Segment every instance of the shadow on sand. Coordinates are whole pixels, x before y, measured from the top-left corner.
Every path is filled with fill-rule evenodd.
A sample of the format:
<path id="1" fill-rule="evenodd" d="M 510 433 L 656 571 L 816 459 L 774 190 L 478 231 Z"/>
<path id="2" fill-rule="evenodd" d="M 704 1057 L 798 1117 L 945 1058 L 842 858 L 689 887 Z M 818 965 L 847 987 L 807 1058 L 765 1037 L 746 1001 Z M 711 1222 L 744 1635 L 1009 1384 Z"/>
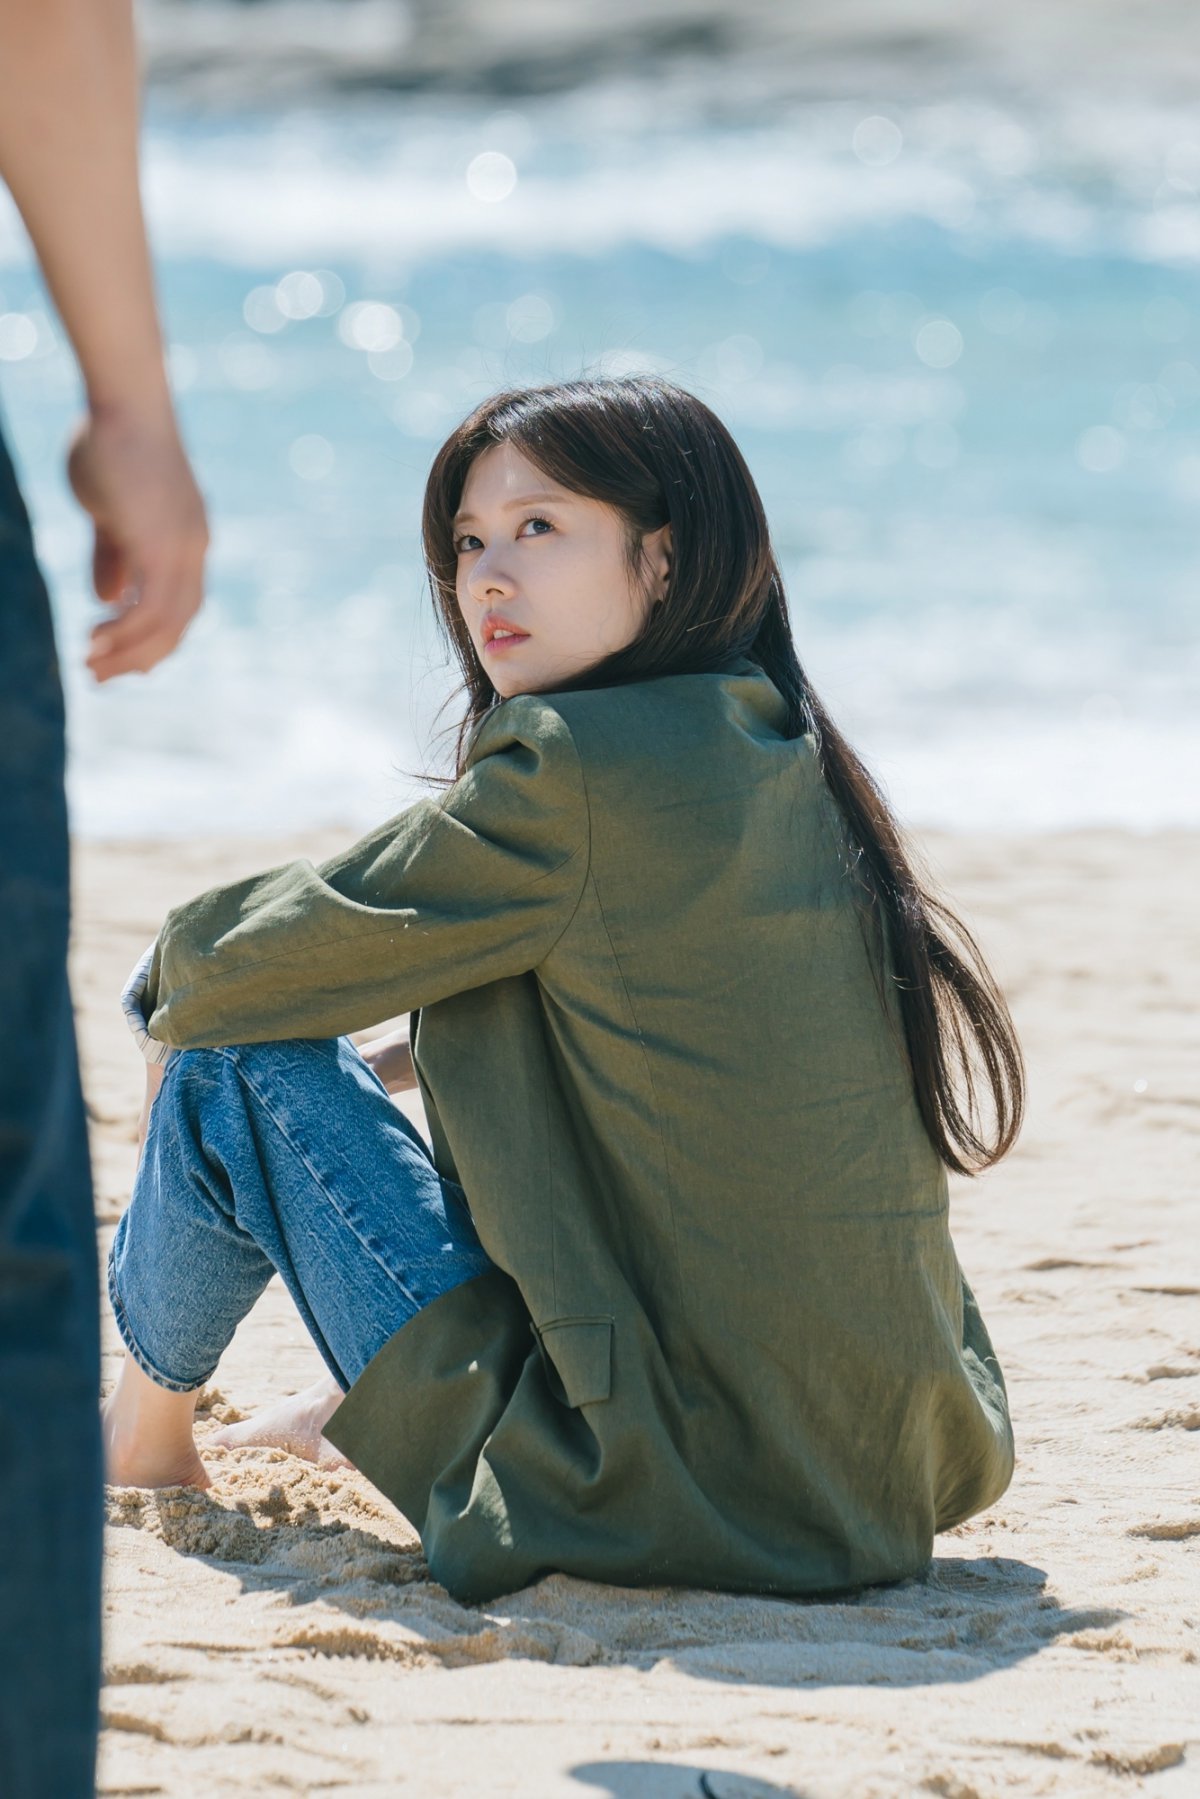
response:
<path id="1" fill-rule="evenodd" d="M 112 1490 L 109 1522 L 148 1530 L 177 1551 L 237 1574 L 246 1590 L 276 1590 L 290 1595 L 296 1627 L 277 1639 L 274 1647 L 454 1667 L 519 1656 L 564 1665 L 651 1666 L 665 1658 L 697 1679 L 802 1688 L 853 1684 L 900 1687 L 975 1680 L 1026 1658 L 1058 1638 L 1119 1623 L 1128 1614 L 1110 1607 L 1066 1608 L 1047 1592 L 1045 1572 L 1016 1558 L 937 1555 L 923 1575 L 838 1596 L 772 1597 L 665 1586 L 623 1587 L 557 1574 L 480 1606 L 462 1605 L 431 1579 L 419 1549 L 325 1516 L 311 1499 L 298 1505 L 278 1485 L 253 1503 L 231 1506 L 195 1489 Z"/>

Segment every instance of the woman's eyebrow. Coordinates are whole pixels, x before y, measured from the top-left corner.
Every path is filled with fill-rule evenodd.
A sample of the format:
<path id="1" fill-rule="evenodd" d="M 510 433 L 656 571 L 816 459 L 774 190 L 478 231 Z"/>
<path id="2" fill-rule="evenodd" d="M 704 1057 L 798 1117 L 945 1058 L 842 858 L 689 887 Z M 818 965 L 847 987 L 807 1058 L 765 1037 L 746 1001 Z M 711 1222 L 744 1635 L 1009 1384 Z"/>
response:
<path id="1" fill-rule="evenodd" d="M 569 503 L 569 496 L 558 492 L 543 491 L 526 494 L 501 503 L 501 510 L 509 510 L 536 502 L 563 504 Z M 475 515 L 468 511 L 460 511 L 453 516 L 452 524 L 456 526 L 469 520 L 473 520 Z"/>

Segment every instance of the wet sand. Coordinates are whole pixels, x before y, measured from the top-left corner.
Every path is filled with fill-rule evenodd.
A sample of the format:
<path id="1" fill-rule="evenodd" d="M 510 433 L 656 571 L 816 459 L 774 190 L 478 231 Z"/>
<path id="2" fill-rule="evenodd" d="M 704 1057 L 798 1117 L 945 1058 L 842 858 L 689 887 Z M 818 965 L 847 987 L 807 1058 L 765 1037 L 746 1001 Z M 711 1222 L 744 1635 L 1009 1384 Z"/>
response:
<path id="1" fill-rule="evenodd" d="M 1200 1129 L 1200 967 L 1194 922 L 1200 835 L 1111 833 L 1027 837 L 921 835 L 930 863 L 973 924 L 1009 994 L 1031 1065 L 1031 1114 L 1018 1150 L 989 1176 L 953 1185 L 953 1235 L 1007 1373 L 1019 1458 L 1013 1484 L 995 1508 L 938 1538 L 930 1576 L 835 1604 L 609 1587 L 556 1575 L 484 1607 L 462 1607 L 428 1579 L 414 1530 L 360 1475 L 316 1470 L 276 1450 L 210 1451 L 211 1492 L 109 1490 L 102 1795 L 309 1793 L 562 1796 L 751 1799 L 776 1792 L 818 1799 L 998 1799 L 998 1795 L 1145 1793 L 1175 1799 L 1200 1791 L 1200 1479 L 1200 1253 L 1195 1206 Z M 81 845 L 76 852 L 75 992 L 92 1124 L 101 1253 L 129 1192 L 143 1069 L 116 1005 L 121 982 L 168 907 L 209 885 L 298 854 L 326 855 L 350 835 L 324 832 L 285 842 Z M 308 1382 L 322 1366 L 277 1280 L 242 1327 L 210 1390 L 198 1435 Z M 115 1377 L 119 1342 L 104 1306 L 105 1382 Z M 404 1107 L 423 1127 L 418 1095 Z"/>

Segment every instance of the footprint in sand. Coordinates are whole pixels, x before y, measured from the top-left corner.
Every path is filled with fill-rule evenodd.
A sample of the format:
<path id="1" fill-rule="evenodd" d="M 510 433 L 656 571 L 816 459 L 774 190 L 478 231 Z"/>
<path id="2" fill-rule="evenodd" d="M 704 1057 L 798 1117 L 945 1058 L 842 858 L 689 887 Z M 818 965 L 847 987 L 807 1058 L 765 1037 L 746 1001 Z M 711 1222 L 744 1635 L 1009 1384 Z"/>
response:
<path id="1" fill-rule="evenodd" d="M 1153 1417 L 1148 1417 L 1133 1422 L 1128 1428 L 1141 1430 L 1154 1431 L 1167 1429 L 1200 1430 L 1200 1406 L 1191 1406 L 1168 1411 Z"/>
<path id="2" fill-rule="evenodd" d="M 1143 1371 L 1129 1373 L 1122 1377 L 1142 1384 L 1165 1379 L 1182 1379 L 1200 1376 L 1200 1365 L 1196 1364 L 1188 1365 L 1164 1362 L 1150 1365 Z"/>
<path id="3" fill-rule="evenodd" d="M 1154 1520 L 1141 1523 L 1128 1529 L 1126 1533 L 1129 1537 L 1146 1539 L 1154 1541 L 1183 1541 L 1200 1536 L 1200 1516 L 1179 1520 Z"/>

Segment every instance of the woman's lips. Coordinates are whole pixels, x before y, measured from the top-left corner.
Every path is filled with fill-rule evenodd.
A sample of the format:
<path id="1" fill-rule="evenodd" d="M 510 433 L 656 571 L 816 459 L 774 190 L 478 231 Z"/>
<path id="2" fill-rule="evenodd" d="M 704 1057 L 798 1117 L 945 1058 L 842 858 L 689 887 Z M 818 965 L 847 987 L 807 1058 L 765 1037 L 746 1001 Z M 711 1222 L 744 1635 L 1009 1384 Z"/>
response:
<path id="1" fill-rule="evenodd" d="M 486 641 L 484 647 L 485 651 L 499 652 L 514 647 L 527 640 L 530 634 L 517 634 L 512 636 L 493 637 Z"/>

